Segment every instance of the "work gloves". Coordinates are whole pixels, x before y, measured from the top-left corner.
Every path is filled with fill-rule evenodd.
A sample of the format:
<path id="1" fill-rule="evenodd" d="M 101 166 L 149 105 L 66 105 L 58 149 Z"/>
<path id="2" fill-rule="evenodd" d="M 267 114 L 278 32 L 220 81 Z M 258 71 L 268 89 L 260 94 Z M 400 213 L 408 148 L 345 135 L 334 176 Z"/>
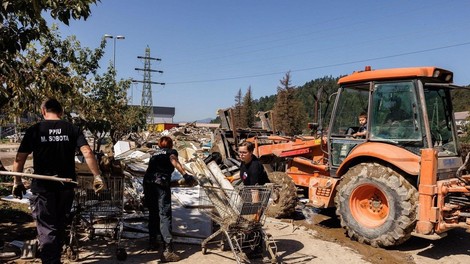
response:
<path id="1" fill-rule="evenodd" d="M 96 193 L 100 192 L 104 187 L 104 183 L 102 178 L 101 175 L 95 175 L 94 177 L 93 184 L 93 188 L 95 192 Z"/>
<path id="2" fill-rule="evenodd" d="M 195 177 L 186 173 L 183 175 L 184 183 L 184 184 L 190 186 L 194 186 L 198 184 L 198 183 Z"/>
<path id="3" fill-rule="evenodd" d="M 26 189 L 23 183 L 14 183 L 13 187 L 12 194 L 14 198 L 22 199 L 24 197 L 22 196 L 26 194 Z"/>

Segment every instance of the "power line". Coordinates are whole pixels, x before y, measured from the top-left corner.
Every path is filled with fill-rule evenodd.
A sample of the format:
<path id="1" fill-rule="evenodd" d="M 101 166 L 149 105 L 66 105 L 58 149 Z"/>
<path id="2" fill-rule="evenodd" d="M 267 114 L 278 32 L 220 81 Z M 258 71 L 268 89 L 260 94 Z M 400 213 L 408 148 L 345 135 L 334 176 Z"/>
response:
<path id="1" fill-rule="evenodd" d="M 226 58 L 236 58 L 245 55 L 276 49 L 282 47 L 287 47 L 310 41 L 319 41 L 325 38 L 317 36 L 321 32 L 326 32 L 326 37 L 333 36 L 342 36 L 342 33 L 334 33 L 332 30 L 342 29 L 347 30 L 353 25 L 357 26 L 370 23 L 372 21 L 375 23 L 382 23 L 390 18 L 397 19 L 412 14 L 416 16 L 417 12 L 421 13 L 425 11 L 430 10 L 432 5 L 425 7 L 421 6 L 414 9 L 399 10 L 399 12 L 395 12 L 383 14 L 372 12 L 373 16 L 360 17 L 354 20 L 348 19 L 342 16 L 327 20 L 318 21 L 312 24 L 301 27 L 278 31 L 274 33 L 255 36 L 248 40 L 243 40 L 228 42 L 223 42 L 223 44 L 214 44 L 210 46 L 208 50 L 211 54 L 207 54 L 208 57 L 198 59 L 196 58 L 190 59 L 184 58 L 184 61 L 169 64 L 168 66 L 174 66 L 198 64 L 202 64 L 206 62 L 215 61 Z M 224 48 L 223 55 L 211 56 L 215 47 L 219 46 Z M 261 40 L 254 43 L 244 45 L 230 48 L 231 44 L 251 41 L 255 39 Z M 324 26 L 332 24 L 332 22 L 341 20 L 348 21 L 336 26 Z M 310 29 L 308 31 L 294 34 L 287 34 L 293 32 L 298 32 L 302 28 Z M 431 28 L 427 31 L 437 32 L 436 28 Z M 367 27 L 360 27 L 364 30 L 367 30 Z M 389 39 L 394 37 L 387 34 Z M 275 35 L 274 39 L 270 38 L 266 38 Z M 292 41 L 296 39 L 301 39 L 298 41 Z M 381 5 L 378 9 L 384 8 Z M 420 28 L 420 33 L 424 30 Z M 205 51 L 204 48 L 199 50 Z M 442 22 L 439 26 L 443 26 Z M 255 47 L 262 46 L 259 48 Z M 309 38 L 303 39 L 305 37 Z"/>
<path id="2" fill-rule="evenodd" d="M 327 68 L 347 65 L 364 62 L 373 61 L 391 58 L 405 56 L 433 51 L 451 48 L 468 45 L 470 44 L 470 42 L 465 42 L 463 43 L 433 48 L 421 50 L 402 53 L 389 55 L 378 57 L 359 60 L 347 62 L 325 65 L 321 66 L 317 66 L 306 68 L 301 69 L 287 70 L 275 72 L 258 74 L 239 76 L 230 77 L 213 79 L 199 80 L 186 81 L 178 82 L 169 82 L 165 84 L 169 85 L 180 84 L 203 83 L 222 81 L 240 79 L 249 78 L 253 78 L 266 76 L 283 74 L 288 71 L 293 72 L 299 72 L 311 70 Z"/>

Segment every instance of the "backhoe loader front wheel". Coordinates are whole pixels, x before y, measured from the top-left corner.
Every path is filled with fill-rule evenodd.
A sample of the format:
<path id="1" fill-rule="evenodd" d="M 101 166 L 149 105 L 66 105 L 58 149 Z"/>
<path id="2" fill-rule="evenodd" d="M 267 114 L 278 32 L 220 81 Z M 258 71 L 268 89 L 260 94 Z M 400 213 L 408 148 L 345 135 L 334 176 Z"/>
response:
<path id="1" fill-rule="evenodd" d="M 335 198 L 336 209 L 336 213 L 340 218 L 342 227 L 346 229 L 349 237 L 362 243 L 370 244 L 375 247 L 386 247 L 398 245 L 404 242 L 410 237 L 416 223 L 418 194 L 415 188 L 402 176 L 397 172 L 390 168 L 376 163 L 363 163 L 352 167 L 344 176 L 337 188 L 337 194 Z"/>
<path id="2" fill-rule="evenodd" d="M 274 183 L 275 185 L 273 192 L 271 196 L 271 201 L 270 205 L 267 209 L 266 214 L 271 217 L 278 218 L 287 217 L 291 215 L 295 212 L 295 208 L 297 204 L 297 192 L 295 184 L 292 179 L 284 172 L 280 172 L 276 171 L 268 173 L 268 177 L 271 183 Z"/>

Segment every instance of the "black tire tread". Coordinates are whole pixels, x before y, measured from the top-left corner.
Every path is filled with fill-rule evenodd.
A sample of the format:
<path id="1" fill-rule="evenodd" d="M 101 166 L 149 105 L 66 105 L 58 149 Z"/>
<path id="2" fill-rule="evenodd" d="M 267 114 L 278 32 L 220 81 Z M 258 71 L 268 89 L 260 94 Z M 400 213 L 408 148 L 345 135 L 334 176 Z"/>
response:
<path id="1" fill-rule="evenodd" d="M 279 199 L 271 204 L 267 209 L 266 215 L 271 217 L 278 218 L 289 217 L 295 212 L 295 208 L 298 200 L 297 195 L 297 190 L 295 185 L 292 179 L 284 172 L 275 171 L 268 173 L 268 177 L 271 183 L 279 186 Z"/>
<path id="2" fill-rule="evenodd" d="M 415 226 L 416 222 L 417 212 L 418 192 L 405 178 L 391 168 L 377 163 L 362 163 L 351 168 L 344 176 L 337 188 L 337 194 L 335 198 L 336 212 L 340 219 L 341 225 L 346 231 L 350 238 L 359 242 L 371 245 L 375 247 L 386 247 L 395 246 L 403 243 L 411 237 L 411 233 Z M 342 204 L 348 205 L 350 194 L 346 189 L 350 189 L 360 185 L 363 181 L 368 179 L 373 182 L 384 185 L 391 189 L 400 201 L 389 201 L 389 204 L 394 204 L 401 211 L 394 214 L 396 219 L 390 219 L 394 222 L 386 232 L 377 231 L 375 235 L 366 234 L 365 228 L 361 227 L 352 217 L 348 215 L 349 208 L 342 208 Z"/>

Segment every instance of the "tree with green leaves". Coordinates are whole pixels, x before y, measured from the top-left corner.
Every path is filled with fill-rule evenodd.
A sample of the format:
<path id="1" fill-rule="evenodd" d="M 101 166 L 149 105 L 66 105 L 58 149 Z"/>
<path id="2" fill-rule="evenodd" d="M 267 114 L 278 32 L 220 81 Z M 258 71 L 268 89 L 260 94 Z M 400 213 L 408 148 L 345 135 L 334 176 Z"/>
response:
<path id="1" fill-rule="evenodd" d="M 274 115 L 275 129 L 283 134 L 288 135 L 293 135 L 302 133 L 302 131 L 306 126 L 306 114 L 304 106 L 300 100 L 296 98 L 296 87 L 291 85 L 291 77 L 289 71 L 281 81 L 280 79 L 280 84 L 277 88 L 277 94 L 276 101 L 274 109 Z"/>
<path id="2" fill-rule="evenodd" d="M 109 135 L 114 143 L 125 134 L 144 126 L 143 111 L 139 108 L 133 108 L 127 105 L 127 91 L 130 86 L 131 80 L 122 80 L 117 83 L 115 70 L 111 65 L 103 75 L 98 75 L 99 61 L 104 53 L 106 41 L 102 40 L 100 47 L 93 50 L 82 47 L 77 39 L 73 35 L 62 40 L 57 29 L 54 25 L 50 30 L 47 38 L 41 37 L 38 42 L 38 47 L 32 44 L 28 44 L 25 50 L 17 55 L 17 60 L 23 64 L 22 77 L 24 87 L 15 87 L 16 83 L 8 79 L 7 83 L 16 88 L 6 97 L 8 107 L 2 107 L 2 122 L 11 122 L 21 116 L 30 115 L 40 118 L 39 109 L 42 100 L 47 97 L 55 97 L 63 104 L 65 112 L 65 118 L 72 120 L 84 129 L 92 132 L 98 142 L 101 137 Z M 22 123 L 24 127 L 31 125 L 31 123 Z M 99 146 L 95 145 L 95 150 L 99 150 Z M 34 117 L 30 122 L 35 122 Z"/>
<path id="3" fill-rule="evenodd" d="M 331 76 L 326 76 L 307 82 L 302 87 L 298 87 L 297 98 L 302 101 L 305 107 L 306 111 L 308 115 L 308 122 L 320 122 L 323 128 L 327 127 L 330 118 L 334 96 L 332 97 L 331 95 L 337 92 L 339 87 L 337 83 L 339 77 L 334 78 Z"/>
<path id="4" fill-rule="evenodd" d="M 79 42 L 74 36 L 68 37 L 62 40 L 55 25 L 49 30 L 48 37 L 41 37 L 36 44 L 37 46 L 30 43 L 23 52 L 16 54 L 15 60 L 22 65 L 21 74 L 17 76 L 3 76 L 3 87 L 0 102 L 9 107 L 2 107 L 3 122 L 10 122 L 16 118 L 30 114 L 37 114 L 39 118 L 41 100 L 48 97 L 55 97 L 63 104 L 66 116 L 71 114 L 69 113 L 86 103 L 84 95 L 87 87 L 91 85 L 90 76 L 95 74 L 99 66 L 99 61 L 103 55 L 106 42 L 102 41 L 100 47 L 93 50 L 81 47 Z M 25 127 L 31 124 L 25 123 Z"/>
<path id="5" fill-rule="evenodd" d="M 241 89 L 239 89 L 235 97 L 235 104 L 233 107 L 232 116 L 234 123 L 235 128 L 239 128 L 242 127 L 242 93 Z"/>
<path id="6" fill-rule="evenodd" d="M 276 99 L 276 95 L 271 95 L 269 96 L 263 96 L 256 100 L 254 100 L 257 111 L 266 111 L 271 110 L 275 107 L 274 106 Z"/>
<path id="7" fill-rule="evenodd" d="M 115 143 L 128 133 L 133 132 L 145 126 L 145 109 L 138 107 L 133 107 L 128 105 L 127 92 L 131 84 L 131 79 L 116 81 L 115 76 L 115 70 L 111 64 L 103 75 L 95 75 L 94 82 L 83 91 L 85 95 L 85 101 L 78 111 L 78 118 L 83 127 L 91 132 L 97 141 L 109 135 L 113 143 Z M 95 145 L 96 148 L 99 149 L 99 145 Z"/>
<path id="8" fill-rule="evenodd" d="M 0 82 L 3 86 L 0 90 L 0 109 L 4 109 L 4 105 L 14 105 L 18 108 L 27 107 L 28 103 L 24 104 L 21 99 L 30 93 L 29 89 L 35 89 L 39 86 L 48 85 L 51 90 L 62 92 L 67 86 L 64 81 L 64 77 L 71 77 L 66 68 L 62 68 L 51 74 L 50 63 L 61 63 L 56 56 L 70 56 L 66 50 L 57 51 L 54 46 L 44 45 L 44 41 L 52 37 L 54 33 L 50 30 L 44 17 L 47 15 L 68 25 L 70 20 L 87 19 L 91 12 L 90 5 L 95 4 L 100 0 L 73 0 L 69 1 L 57 0 L 3 0 L 0 7 L 0 20 L 1 24 L 0 35 Z M 28 49 L 29 44 L 40 40 L 47 50 L 42 57 L 24 57 L 22 53 Z M 46 70 L 49 77 L 45 78 L 37 72 Z M 73 61 L 68 61 L 73 65 Z M 43 81 L 38 81 L 39 77 Z"/>
<path id="9" fill-rule="evenodd" d="M 254 126 L 255 118 L 255 108 L 252 96 L 252 91 L 251 86 L 249 86 L 245 95 L 243 98 L 242 106 L 243 104 L 241 115 L 241 121 L 242 127 L 248 128 L 252 128 Z"/>

